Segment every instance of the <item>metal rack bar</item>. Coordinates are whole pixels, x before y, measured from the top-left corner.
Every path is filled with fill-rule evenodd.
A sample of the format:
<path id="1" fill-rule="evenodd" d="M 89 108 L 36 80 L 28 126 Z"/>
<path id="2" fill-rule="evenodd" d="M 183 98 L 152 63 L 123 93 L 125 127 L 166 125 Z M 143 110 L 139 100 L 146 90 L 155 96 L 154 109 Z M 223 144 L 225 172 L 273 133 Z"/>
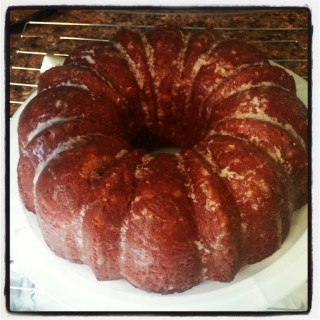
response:
<path id="1" fill-rule="evenodd" d="M 48 25 L 71 26 L 80 26 L 99 27 L 122 28 L 153 28 L 153 25 L 129 25 L 121 24 L 117 25 L 113 24 L 105 24 L 83 23 L 78 23 L 60 22 L 56 22 L 34 21 L 29 21 L 28 24 L 33 25 Z M 224 31 L 229 30 L 236 31 L 240 30 L 251 31 L 296 31 L 307 30 L 307 28 L 296 28 L 298 27 L 289 28 L 255 27 L 215 27 L 214 30 L 222 30 Z M 184 29 L 195 29 L 193 30 L 205 29 L 205 27 L 191 26 L 183 26 Z"/>

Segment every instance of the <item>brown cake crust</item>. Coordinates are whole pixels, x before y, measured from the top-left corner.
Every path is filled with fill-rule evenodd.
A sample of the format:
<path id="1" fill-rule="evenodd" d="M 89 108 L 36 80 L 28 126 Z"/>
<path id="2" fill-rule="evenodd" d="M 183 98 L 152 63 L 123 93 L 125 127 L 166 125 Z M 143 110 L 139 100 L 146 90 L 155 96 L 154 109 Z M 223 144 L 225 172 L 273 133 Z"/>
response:
<path id="1" fill-rule="evenodd" d="M 180 78 L 187 40 L 185 31 L 181 28 L 166 26 L 164 26 L 157 29 L 151 30 L 145 35 L 145 44 L 149 61 L 149 66 L 154 85 L 155 94 L 157 98 L 157 112 L 158 134 L 163 144 L 175 144 L 177 133 L 176 127 L 172 124 L 179 122 L 177 117 L 179 113 L 177 109 L 178 106 L 172 103 L 174 96 L 175 87 Z M 172 41 L 168 42 L 168 38 L 172 38 Z"/>
<path id="2" fill-rule="evenodd" d="M 80 142 L 72 143 L 59 153 L 44 167 L 35 187 L 36 208 L 40 227 L 43 233 L 44 239 L 52 250 L 58 255 L 63 257 L 68 260 L 78 262 L 84 262 L 85 260 L 82 248 L 83 244 L 82 228 L 83 218 L 86 205 L 90 199 L 92 191 L 99 185 L 104 174 L 113 164 L 117 155 L 131 149 L 126 141 L 117 136 L 106 136 L 98 134 L 96 135 L 88 135 Z"/>
<path id="3" fill-rule="evenodd" d="M 241 244 L 241 221 L 240 214 L 233 199 L 231 194 L 226 187 L 221 179 L 212 169 L 204 159 L 194 151 L 190 150 L 186 150 L 182 155 L 182 161 L 188 182 L 189 198 L 191 198 L 193 206 L 192 215 L 197 227 L 197 236 L 196 245 L 201 253 L 202 271 L 203 279 L 219 281 L 231 281 L 244 262 L 242 259 L 246 254 Z"/>
<path id="4" fill-rule="evenodd" d="M 116 34 L 114 40 L 115 40 L 115 44 L 119 51 L 127 58 L 131 71 L 133 74 L 140 89 L 141 95 L 140 93 L 141 106 L 144 117 L 143 121 L 154 136 L 158 132 L 157 109 L 157 98 L 156 98 L 154 86 L 151 74 L 149 69 L 145 45 L 142 41 L 140 34 L 126 29 L 120 29 Z"/>
<path id="5" fill-rule="evenodd" d="M 229 77 L 219 85 L 210 97 L 206 102 L 206 105 L 212 105 L 218 102 L 223 99 L 225 99 L 231 95 L 243 90 L 251 87 L 264 85 L 275 86 L 279 86 L 295 94 L 296 88 L 294 78 L 290 75 L 283 69 L 279 67 L 270 65 L 253 65 L 241 70 L 233 75 Z"/>
<path id="6" fill-rule="evenodd" d="M 117 109 L 113 102 L 99 96 L 95 96 L 88 91 L 73 87 L 62 86 L 43 91 L 36 95 L 25 108 L 19 119 L 18 132 L 20 148 L 24 149 L 36 134 L 40 132 L 44 128 L 55 123 L 73 120 L 77 118 L 96 118 L 114 127 L 114 132 L 124 132 Z"/>
<path id="7" fill-rule="evenodd" d="M 103 44 L 75 49 L 74 53 L 65 59 L 64 66 L 76 66 L 89 69 L 97 74 L 101 78 L 105 80 L 118 94 L 122 96 L 126 103 L 125 105 L 120 105 L 123 110 L 123 114 L 125 115 L 131 120 L 130 127 L 134 127 L 138 132 L 144 129 L 145 123 L 140 100 L 141 96 L 138 84 L 133 74 L 130 69 L 129 65 L 118 49 L 110 44 Z"/>
<path id="8" fill-rule="evenodd" d="M 121 105 L 125 103 L 121 95 L 111 87 L 109 83 L 100 78 L 94 73 L 91 70 L 82 68 L 75 66 L 55 66 L 46 71 L 40 75 L 39 79 L 38 92 L 49 89 L 54 87 L 63 86 L 72 86 L 79 87 L 97 95 L 105 96 L 116 104 Z"/>
<path id="9" fill-rule="evenodd" d="M 193 145 L 193 140 L 192 133 L 185 130 L 187 118 L 186 115 L 191 111 L 191 94 L 194 80 L 200 69 L 209 50 L 211 51 L 218 43 L 215 35 L 207 30 L 203 30 L 192 34 L 189 39 L 186 49 L 182 70 L 176 96 L 174 100 L 177 107 L 177 117 L 178 121 L 176 126 L 179 131 L 179 135 L 177 137 L 177 145 L 181 145 L 189 147 Z"/>
<path id="10" fill-rule="evenodd" d="M 102 280 L 119 279 L 123 278 L 120 268 L 120 256 L 121 252 L 120 237 L 120 233 L 124 218 L 129 208 L 133 193 L 135 181 L 134 174 L 136 166 L 140 163 L 143 153 L 140 149 L 135 151 L 120 154 L 116 163 L 105 172 L 98 186 L 95 186 L 87 205 L 83 219 L 83 252 L 85 256 L 86 263 L 92 268 L 98 280 Z"/>
<path id="11" fill-rule="evenodd" d="M 18 184 L 21 196 L 27 209 L 35 213 L 33 189 L 35 175 L 40 166 L 44 165 L 49 157 L 54 153 L 55 149 L 62 146 L 66 140 L 66 137 L 75 141 L 80 140 L 85 136 L 89 134 L 99 133 L 107 135 L 114 134 L 119 134 L 118 130 L 116 131 L 100 121 L 92 119 L 81 119 L 78 118 L 73 120 L 55 124 L 47 128 L 34 137 L 21 154 L 18 165 Z M 24 172 L 28 172 L 28 174 L 23 174 Z"/>
<path id="12" fill-rule="evenodd" d="M 212 128 L 214 132 L 239 138 L 250 142 L 259 147 L 266 152 L 283 167 L 288 177 L 290 184 L 289 190 L 290 195 L 291 211 L 295 211 L 307 202 L 308 190 L 308 157 L 306 152 L 301 143 L 280 126 L 274 125 L 263 121 L 252 119 L 231 119 L 219 121 L 215 123 Z M 288 229 L 284 232 L 287 234 L 289 230 L 289 223 L 287 223 Z"/>
<path id="13" fill-rule="evenodd" d="M 185 191 L 184 179 L 178 169 L 179 164 L 175 156 L 168 154 L 159 154 L 155 157 L 147 154 L 142 160 L 142 165 L 137 167 L 135 174 L 136 180 L 136 186 L 130 210 L 123 224 L 121 242 L 122 249 L 121 258 L 121 266 L 123 275 L 134 285 L 145 290 L 166 293 L 183 291 L 192 287 L 201 281 L 201 271 L 199 257 L 195 242 L 196 234 L 190 216 L 191 207 Z"/>
<path id="14" fill-rule="evenodd" d="M 205 102 L 212 93 L 223 80 L 231 76 L 237 72 L 251 65 L 264 65 L 269 63 L 265 56 L 252 45 L 235 40 L 220 42 L 209 54 L 204 64 L 199 71 L 194 81 L 191 99 L 191 104 L 193 107 L 187 115 L 187 124 L 195 127 L 194 137 L 199 137 L 199 135 L 205 122 L 206 116 Z"/>
<path id="15" fill-rule="evenodd" d="M 282 242 L 282 230 L 288 227 L 284 224 L 289 221 L 288 197 L 287 193 L 285 177 L 280 167 L 267 155 L 262 151 L 250 143 L 228 136 L 216 135 L 212 135 L 200 143 L 197 149 L 210 164 L 215 167 L 219 175 L 223 180 L 235 200 L 241 216 L 242 241 L 244 241 L 248 259 L 248 263 L 254 263 L 263 259 L 279 248 Z"/>
<path id="16" fill-rule="evenodd" d="M 269 65 L 269 61 L 254 46 L 237 40 L 223 41 L 209 30 L 196 31 L 174 26 L 162 26 L 138 31 L 121 28 L 107 44 L 91 45 L 77 49 L 67 57 L 63 66 L 50 69 L 39 78 L 38 95 L 30 101 L 21 114 L 18 126 L 20 160 L 18 166 L 19 191 L 26 207 L 36 212 L 42 234 L 49 247 L 58 255 L 70 261 L 88 264 L 98 280 L 125 279 L 142 290 L 166 294 L 185 291 L 206 280 L 232 281 L 240 269 L 248 263 L 255 263 L 273 254 L 288 236 L 293 211 L 307 203 L 308 189 L 308 116 L 306 108 L 296 96 L 294 78 L 281 68 Z M 175 146 L 183 149 L 168 154 L 152 148 Z"/>
<path id="17" fill-rule="evenodd" d="M 279 125 L 285 129 L 299 141 L 307 150 L 308 138 L 307 110 L 302 103 L 302 102 L 289 92 L 279 87 L 271 86 L 261 86 L 257 87 L 253 87 L 230 96 L 214 107 L 212 118 L 212 122 L 235 118 L 251 118 L 261 120 Z"/>

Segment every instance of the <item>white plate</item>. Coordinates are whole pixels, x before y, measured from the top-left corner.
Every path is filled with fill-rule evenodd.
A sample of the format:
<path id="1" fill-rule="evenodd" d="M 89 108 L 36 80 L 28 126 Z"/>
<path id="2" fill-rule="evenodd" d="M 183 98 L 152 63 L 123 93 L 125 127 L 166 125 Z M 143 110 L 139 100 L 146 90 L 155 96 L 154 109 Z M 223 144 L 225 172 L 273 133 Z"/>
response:
<path id="1" fill-rule="evenodd" d="M 124 280 L 98 282 L 88 266 L 71 263 L 58 257 L 48 249 L 42 237 L 35 215 L 25 210 L 20 198 L 18 190 L 16 169 L 19 158 L 17 128 L 18 120 L 22 109 L 35 94 L 33 94 L 15 114 L 12 118 L 10 124 L 10 245 L 11 255 L 27 276 L 49 295 L 66 307 L 62 311 L 72 310 L 77 311 L 219 311 L 255 311 L 264 310 L 273 304 L 287 296 L 308 279 L 308 210 L 307 205 L 294 214 L 290 234 L 280 249 L 270 257 L 258 263 L 242 268 L 233 282 L 227 284 L 207 281 L 183 293 L 163 296 L 158 294 L 147 293 L 133 287 Z M 307 105 L 307 85 L 306 81 L 289 71 L 295 78 L 299 98 Z"/>

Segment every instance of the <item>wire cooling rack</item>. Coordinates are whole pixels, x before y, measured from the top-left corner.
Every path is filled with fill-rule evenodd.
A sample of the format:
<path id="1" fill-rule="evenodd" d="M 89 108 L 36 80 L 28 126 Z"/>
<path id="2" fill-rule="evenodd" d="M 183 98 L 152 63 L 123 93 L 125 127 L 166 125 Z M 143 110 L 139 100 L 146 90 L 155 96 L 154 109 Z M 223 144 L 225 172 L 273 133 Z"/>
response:
<path id="1" fill-rule="evenodd" d="M 37 86 L 37 81 L 43 59 L 48 54 L 55 56 L 66 57 L 77 46 L 91 42 L 108 42 L 120 27 L 127 27 L 141 29 L 153 27 L 152 25 L 127 25 L 83 23 L 53 22 L 37 21 L 29 21 L 25 25 L 22 33 L 20 37 L 20 43 L 15 55 L 14 63 L 11 67 L 10 82 L 10 110 L 16 110 L 27 98 L 30 94 Z M 294 28 L 289 26 L 285 28 L 237 27 L 214 27 L 215 31 L 224 39 L 230 39 L 234 38 L 243 40 L 254 44 L 272 60 L 295 72 L 301 77 L 308 80 L 308 28 Z M 201 29 L 204 27 L 188 26 L 184 27 L 190 29 Z"/>

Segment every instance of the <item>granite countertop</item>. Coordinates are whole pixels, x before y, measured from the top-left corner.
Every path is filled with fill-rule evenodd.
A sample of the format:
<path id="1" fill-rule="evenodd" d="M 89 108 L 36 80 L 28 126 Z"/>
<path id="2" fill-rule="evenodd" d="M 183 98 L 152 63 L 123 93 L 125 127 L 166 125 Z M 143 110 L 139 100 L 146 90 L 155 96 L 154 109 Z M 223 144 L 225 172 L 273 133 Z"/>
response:
<path id="1" fill-rule="evenodd" d="M 111 38 L 117 28 L 108 25 L 147 26 L 165 24 L 171 24 L 194 27 L 203 27 L 214 28 L 221 38 L 226 39 L 234 38 L 252 42 L 271 59 L 291 70 L 303 78 L 307 80 L 308 76 L 309 11 L 305 8 L 297 9 L 261 9 L 247 8 L 242 10 L 214 8 L 173 9 L 139 8 L 106 8 L 102 10 L 58 10 L 44 11 L 11 9 L 8 13 L 9 20 L 10 74 L 10 117 L 36 87 L 37 80 L 43 57 L 47 53 L 65 56 L 75 47 L 87 41 L 106 39 Z M 24 24 L 23 20 L 31 16 L 32 20 L 41 22 Z"/>

